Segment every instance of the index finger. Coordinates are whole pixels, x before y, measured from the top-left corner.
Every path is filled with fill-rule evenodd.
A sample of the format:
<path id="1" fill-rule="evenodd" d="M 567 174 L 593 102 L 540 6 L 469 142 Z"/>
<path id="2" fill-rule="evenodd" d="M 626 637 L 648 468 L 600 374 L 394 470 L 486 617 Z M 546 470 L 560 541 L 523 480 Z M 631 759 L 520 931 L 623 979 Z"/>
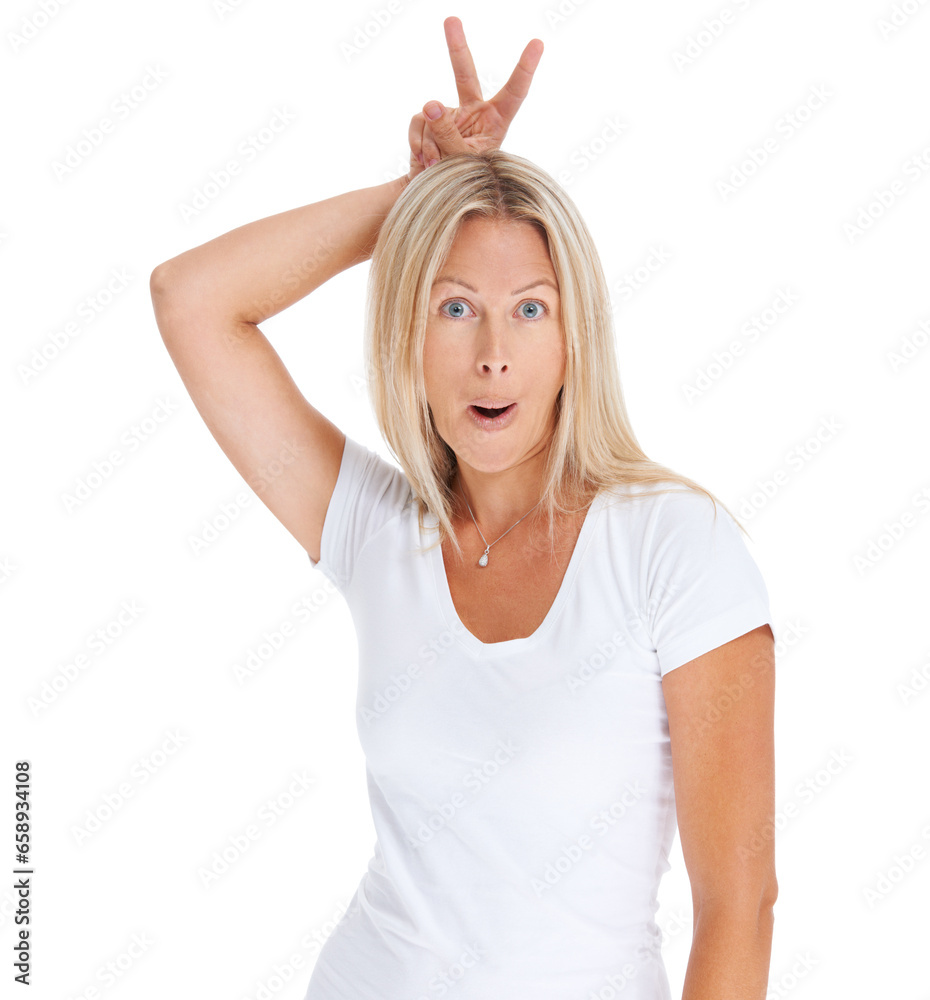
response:
<path id="1" fill-rule="evenodd" d="M 451 16 L 444 20 L 443 24 L 456 84 L 460 107 L 483 100 L 475 66 L 465 38 L 463 26 L 459 18 Z"/>
<path id="2" fill-rule="evenodd" d="M 542 54 L 544 46 L 542 40 L 535 38 L 528 43 L 510 77 L 501 89 L 491 100 L 507 124 L 512 121 L 528 93 L 533 76 Z"/>

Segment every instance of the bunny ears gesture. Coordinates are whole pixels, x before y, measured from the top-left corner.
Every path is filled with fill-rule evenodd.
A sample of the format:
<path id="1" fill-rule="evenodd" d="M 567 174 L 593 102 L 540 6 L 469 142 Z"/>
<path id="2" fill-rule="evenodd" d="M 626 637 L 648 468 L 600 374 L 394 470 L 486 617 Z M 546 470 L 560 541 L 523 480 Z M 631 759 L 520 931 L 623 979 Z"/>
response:
<path id="1" fill-rule="evenodd" d="M 411 119 L 408 135 L 411 152 L 408 182 L 434 162 L 454 154 L 500 148 L 509 127 L 527 94 L 544 47 L 540 39 L 534 38 L 526 46 L 508 80 L 495 96 L 488 100 L 483 99 L 474 63 L 466 41 L 461 21 L 456 17 L 447 17 L 443 23 L 460 105 L 452 110 L 432 100 Z"/>

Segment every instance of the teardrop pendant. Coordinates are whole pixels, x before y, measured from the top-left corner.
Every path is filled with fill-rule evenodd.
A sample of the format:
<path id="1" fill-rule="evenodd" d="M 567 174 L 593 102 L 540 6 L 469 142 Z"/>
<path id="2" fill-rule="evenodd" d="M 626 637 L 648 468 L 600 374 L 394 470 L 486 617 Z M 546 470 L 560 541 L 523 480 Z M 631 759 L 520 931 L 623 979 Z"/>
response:
<path id="1" fill-rule="evenodd" d="M 488 564 L 488 558 L 489 546 L 478 560 L 478 565 L 485 568 Z"/>

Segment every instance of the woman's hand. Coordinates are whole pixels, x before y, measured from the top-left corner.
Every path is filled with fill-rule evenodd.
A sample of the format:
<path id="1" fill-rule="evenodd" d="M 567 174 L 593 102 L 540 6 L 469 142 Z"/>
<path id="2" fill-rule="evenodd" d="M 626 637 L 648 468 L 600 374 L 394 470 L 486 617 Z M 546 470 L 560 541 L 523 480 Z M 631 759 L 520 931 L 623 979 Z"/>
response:
<path id="1" fill-rule="evenodd" d="M 457 153 L 482 151 L 500 147 L 509 127 L 527 94 L 543 50 L 541 39 L 532 39 L 527 45 L 509 79 L 497 94 L 488 101 L 483 100 L 474 64 L 466 42 L 461 21 L 456 17 L 447 17 L 443 23 L 461 106 L 454 109 L 445 108 L 439 102 L 429 101 L 423 111 L 412 118 L 408 135 L 411 153 L 408 183 L 434 161 Z M 438 118 L 430 119 L 427 113 L 434 104 L 442 110 Z"/>

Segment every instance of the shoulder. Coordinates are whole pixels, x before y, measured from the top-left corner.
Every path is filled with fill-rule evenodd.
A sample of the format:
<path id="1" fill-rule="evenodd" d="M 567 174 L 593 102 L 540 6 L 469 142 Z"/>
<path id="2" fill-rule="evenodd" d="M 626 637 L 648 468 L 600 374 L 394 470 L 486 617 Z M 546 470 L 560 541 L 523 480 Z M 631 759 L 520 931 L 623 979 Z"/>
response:
<path id="1" fill-rule="evenodd" d="M 345 480 L 346 493 L 355 492 L 364 495 L 366 504 L 395 508 L 402 508 L 412 500 L 412 491 L 409 481 L 403 471 L 378 452 L 347 435 L 340 473 L 340 478 Z"/>
<path id="2" fill-rule="evenodd" d="M 600 529 L 605 550 L 627 567 L 626 572 L 637 574 L 644 579 L 651 579 L 657 571 L 682 573 L 688 565 L 702 565 L 729 552 L 739 555 L 742 545 L 740 529 L 724 507 L 707 494 L 671 480 L 644 484 L 630 484 L 603 491 Z"/>
<path id="3" fill-rule="evenodd" d="M 402 471 L 377 452 L 347 435 L 339 472 L 324 522 L 321 540 L 321 560 L 316 564 L 344 593 L 354 577 L 355 568 L 363 550 L 380 535 L 398 528 L 399 520 L 412 497 L 410 484 Z"/>
<path id="4" fill-rule="evenodd" d="M 671 526 L 675 524 L 711 524 L 722 515 L 727 516 L 725 510 L 706 493 L 685 486 L 675 480 L 663 480 L 655 483 L 632 483 L 615 485 L 601 491 L 601 503 L 610 518 L 637 522 L 640 527 Z"/>

